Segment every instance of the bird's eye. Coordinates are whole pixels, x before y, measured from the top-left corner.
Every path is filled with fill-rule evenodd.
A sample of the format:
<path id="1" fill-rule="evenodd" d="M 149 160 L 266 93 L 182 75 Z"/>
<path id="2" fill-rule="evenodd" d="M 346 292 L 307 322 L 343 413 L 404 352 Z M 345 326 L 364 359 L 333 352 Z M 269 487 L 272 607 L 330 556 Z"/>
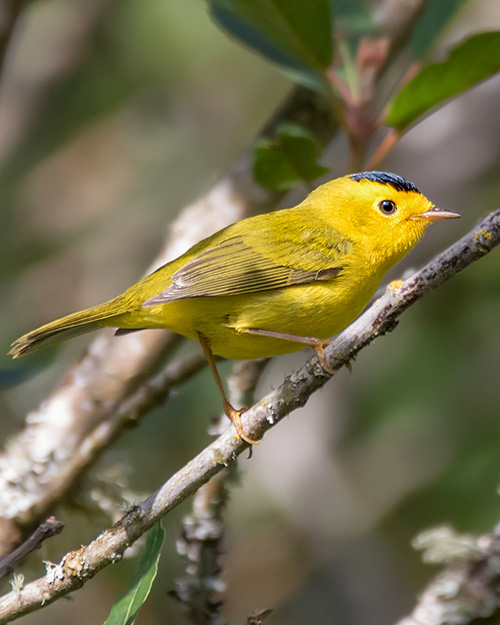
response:
<path id="1" fill-rule="evenodd" d="M 390 200 L 381 200 L 383 201 L 379 202 L 378 207 L 381 213 L 385 215 L 390 215 L 395 213 L 397 209 L 397 206 L 394 201 Z"/>

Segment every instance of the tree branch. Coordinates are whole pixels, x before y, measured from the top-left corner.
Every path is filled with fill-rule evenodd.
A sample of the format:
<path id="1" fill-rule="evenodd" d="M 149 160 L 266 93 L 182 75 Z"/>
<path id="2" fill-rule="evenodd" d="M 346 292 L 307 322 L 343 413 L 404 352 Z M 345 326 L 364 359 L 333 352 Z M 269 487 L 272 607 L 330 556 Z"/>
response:
<path id="1" fill-rule="evenodd" d="M 436 576 L 421 595 L 416 606 L 410 615 L 399 621 L 397 625 L 465 625 L 480 618 L 491 617 L 499 607 L 500 603 L 499 581 L 500 577 L 500 536 L 498 526 L 492 533 L 480 537 L 473 542 L 469 536 L 465 537 L 468 544 L 462 547 L 466 557 L 460 556 L 453 558 L 445 570 Z M 439 534 L 442 529 L 433 530 Z"/>
<path id="2" fill-rule="evenodd" d="M 0 625 L 50 603 L 82 586 L 103 568 L 119 560 L 125 550 L 160 519 L 230 463 L 247 448 L 247 443 L 234 437 L 234 431 L 231 426 L 221 436 L 175 474 L 154 494 L 130 510 L 111 528 L 103 532 L 87 546 L 69 553 L 45 576 L 4 596 L 0 601 Z M 361 349 L 380 335 L 395 328 L 398 318 L 410 305 L 500 244 L 500 208 L 489 215 L 474 229 L 397 288 L 389 287 L 384 295 L 371 306 L 363 315 L 336 338 L 326 350 L 328 362 L 336 370 L 349 362 Z M 261 436 L 297 407 L 304 405 L 311 394 L 324 385 L 331 376 L 318 365 L 314 357 L 298 371 L 286 378 L 282 385 L 270 393 L 243 415 L 243 424 L 246 432 L 253 437 Z M 468 615 L 469 620 L 475 615 L 471 610 Z M 485 576 L 485 580 L 488 584 L 492 576 Z M 491 556 L 496 558 L 499 547 Z M 469 621 L 455 620 L 460 624 Z"/>
<path id="3" fill-rule="evenodd" d="M 183 518 L 181 534 L 176 543 L 176 550 L 185 562 L 184 573 L 176 581 L 175 598 L 182 602 L 182 607 L 187 623 L 194 625 L 224 625 L 225 621 L 220 614 L 221 603 L 220 594 L 224 587 L 220 558 L 223 551 L 223 543 L 226 527 L 224 512 L 228 496 L 228 478 L 233 474 L 237 464 L 232 465 L 214 476 L 194 494 L 192 512 Z"/>
<path id="4" fill-rule="evenodd" d="M 58 520 L 53 515 L 44 521 L 33 533 L 27 540 L 11 553 L 0 558 L 0 578 L 11 574 L 14 570 L 16 565 L 29 554 L 40 548 L 42 543 L 46 540 L 62 532 L 64 528 L 64 524 Z"/>

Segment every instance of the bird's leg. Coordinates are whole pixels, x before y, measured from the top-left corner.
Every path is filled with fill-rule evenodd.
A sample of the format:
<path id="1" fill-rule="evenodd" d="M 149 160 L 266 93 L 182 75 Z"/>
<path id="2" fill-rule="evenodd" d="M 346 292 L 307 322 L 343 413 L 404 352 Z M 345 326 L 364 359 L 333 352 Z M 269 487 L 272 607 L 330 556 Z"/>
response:
<path id="1" fill-rule="evenodd" d="M 241 414 L 248 409 L 244 408 L 238 410 L 233 407 L 227 398 L 224 387 L 217 368 L 215 358 L 210 346 L 209 340 L 206 336 L 199 332 L 198 333 L 198 338 L 203 350 L 213 376 L 221 394 L 225 413 L 235 428 L 236 430 L 237 436 L 249 444 L 254 445 L 258 444 L 260 441 L 252 439 L 245 434 L 241 422 Z"/>
<path id="2" fill-rule="evenodd" d="M 251 334 L 260 335 L 283 340 L 302 343 L 313 348 L 318 359 L 318 362 L 322 369 L 331 375 L 333 375 L 337 372 L 326 362 L 324 349 L 332 342 L 330 340 L 326 340 L 315 337 L 308 337 L 254 328 L 246 328 L 244 331 Z"/>

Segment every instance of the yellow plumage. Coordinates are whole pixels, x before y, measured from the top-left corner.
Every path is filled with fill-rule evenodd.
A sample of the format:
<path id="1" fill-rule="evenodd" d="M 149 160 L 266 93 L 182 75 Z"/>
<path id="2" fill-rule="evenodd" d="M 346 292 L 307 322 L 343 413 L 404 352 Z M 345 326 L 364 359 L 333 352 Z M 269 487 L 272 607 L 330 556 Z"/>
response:
<path id="1" fill-rule="evenodd" d="M 412 183 L 396 175 L 383 172 L 364 172 L 331 181 L 319 187 L 296 207 L 245 219 L 220 231 L 197 244 L 180 257 L 157 270 L 111 301 L 49 323 L 17 340 L 12 346 L 11 354 L 16 357 L 52 343 L 106 326 L 124 329 L 167 328 L 191 339 L 200 340 L 210 358 L 212 353 L 233 359 L 267 357 L 303 349 L 304 343 L 320 349 L 327 338 L 339 332 L 356 318 L 367 305 L 385 273 L 415 246 L 431 222 L 460 216 L 455 213 L 435 209 Z"/>
<path id="2" fill-rule="evenodd" d="M 303 349 L 303 344 L 246 334 L 248 328 L 258 328 L 294 335 L 328 338 L 348 325 L 365 308 L 385 273 L 414 247 L 429 224 L 444 213 L 434 211 L 428 219 L 432 203 L 415 190 L 401 190 L 392 185 L 367 178 L 355 180 L 348 176 L 327 183 L 315 190 L 297 207 L 257 216 L 233 224 L 197 244 L 179 258 L 165 265 L 111 301 L 52 322 L 20 338 L 13 344 L 12 355 L 18 356 L 48 344 L 105 326 L 127 329 L 150 328 L 168 328 L 191 339 L 197 339 L 199 331 L 208 338 L 214 353 L 232 359 L 271 356 Z M 386 215 L 377 207 L 381 201 L 394 202 L 397 208 L 393 215 Z"/>

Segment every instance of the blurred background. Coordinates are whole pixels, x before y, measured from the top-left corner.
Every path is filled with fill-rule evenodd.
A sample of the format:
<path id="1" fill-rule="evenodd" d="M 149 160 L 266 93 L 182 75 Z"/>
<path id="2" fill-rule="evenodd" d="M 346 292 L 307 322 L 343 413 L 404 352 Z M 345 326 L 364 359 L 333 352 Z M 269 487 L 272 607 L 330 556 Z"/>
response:
<path id="1" fill-rule="evenodd" d="M 288 92 L 292 83 L 270 64 L 228 38 L 213 24 L 200 0 L 63 0 L 30 3 L 15 34 L 0 85 L 0 239 L 1 355 L 19 335 L 51 319 L 113 297 L 141 277 L 181 208 L 208 190 L 251 141 Z M 422 530 L 448 522 L 461 532 L 487 532 L 500 518 L 500 418 L 499 371 L 500 255 L 496 250 L 405 312 L 397 329 L 363 350 L 354 364 L 352 376 L 344 369 L 301 410 L 269 433 L 250 459 L 240 459 L 241 480 L 233 489 L 228 507 L 228 528 L 223 562 L 227 583 L 224 613 L 230 623 L 242 623 L 255 608 L 274 608 L 268 625 L 393 623 L 413 607 L 416 595 L 437 570 L 422 564 L 410 541 Z M 382 167 L 412 179 L 436 205 L 463 213 L 462 220 L 437 225 L 391 278 L 418 267 L 471 229 L 483 214 L 500 206 L 500 81 L 497 77 L 470 91 L 425 120 L 403 138 Z M 123 482 L 135 501 L 152 492 L 208 442 L 209 417 L 219 411 L 220 401 L 209 373 L 205 371 L 118 441 L 93 470 L 94 475 Z M 5 441 L 21 428 L 27 412 L 40 402 L 90 339 L 82 338 L 18 364 L 3 354 L 0 434 Z M 124 590 L 135 566 L 132 558 L 105 570 L 71 598 L 22 619 L 25 624 L 68 623 L 103 623 L 116 596 Z M 189 500 L 164 521 L 167 537 L 154 592 L 136 621 L 141 625 L 183 622 L 178 605 L 168 596 L 184 564 L 174 551 L 181 518 L 189 509 Z M 32 557 L 26 579 L 44 574 L 42 560 L 58 561 L 66 551 L 90 540 L 110 523 L 108 517 L 81 508 L 77 492 L 73 504 L 57 511 L 67 528 Z M 439 42 L 443 49 L 473 32 L 500 29 L 500 8 L 496 0 L 467 2 Z M 259 397 L 311 356 L 306 352 L 275 359 L 258 387 Z M 336 144 L 320 160 L 337 176 L 346 170 Z M 291 206 L 307 192 L 303 187 L 283 203 Z"/>

